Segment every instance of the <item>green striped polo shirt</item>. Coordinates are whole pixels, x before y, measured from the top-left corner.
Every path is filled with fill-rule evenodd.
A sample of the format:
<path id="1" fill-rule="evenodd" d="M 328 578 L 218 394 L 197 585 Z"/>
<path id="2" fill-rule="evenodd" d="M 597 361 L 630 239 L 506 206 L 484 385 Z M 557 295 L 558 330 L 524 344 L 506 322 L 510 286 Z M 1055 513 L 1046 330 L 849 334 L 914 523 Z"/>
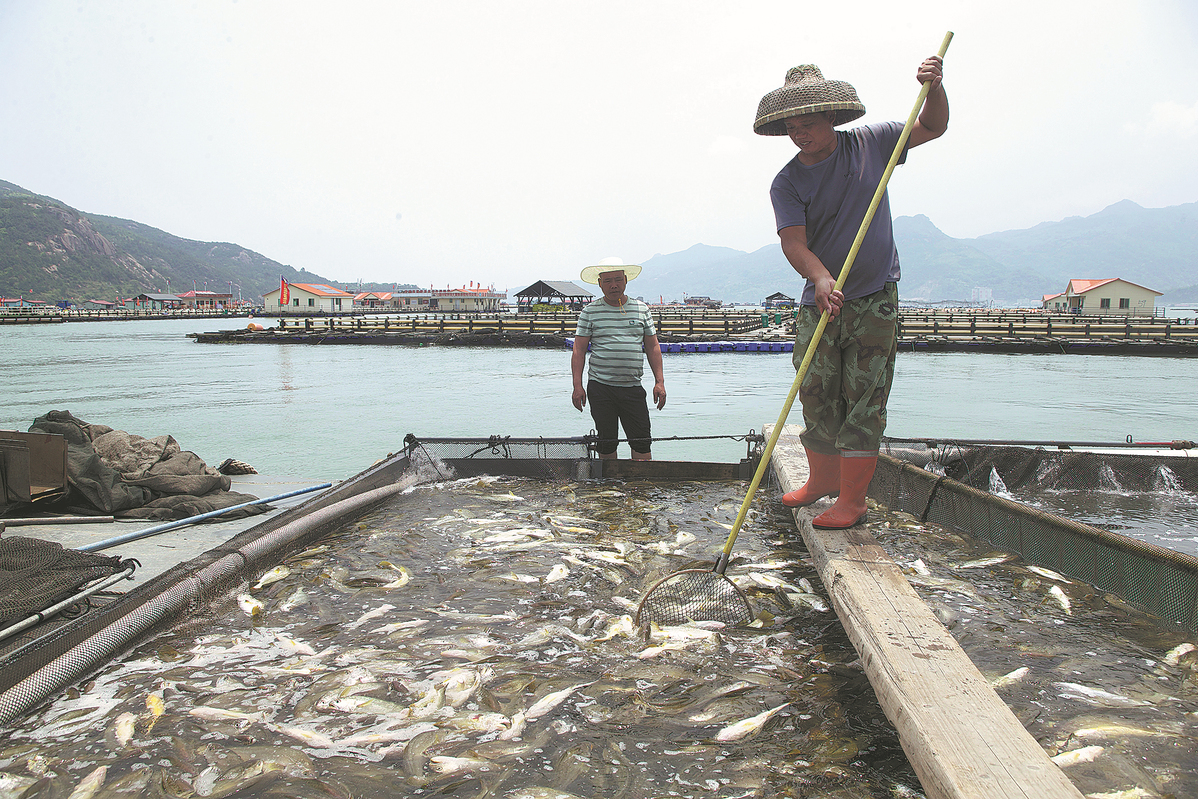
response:
<path id="1" fill-rule="evenodd" d="M 643 373 L 644 356 L 643 351 L 644 337 L 656 334 L 652 317 L 647 304 L 629 297 L 623 306 L 613 307 L 600 298 L 583 307 L 577 322 L 576 336 L 590 336 L 591 354 L 588 369 L 588 379 L 614 386 L 635 386 L 640 384 Z"/>

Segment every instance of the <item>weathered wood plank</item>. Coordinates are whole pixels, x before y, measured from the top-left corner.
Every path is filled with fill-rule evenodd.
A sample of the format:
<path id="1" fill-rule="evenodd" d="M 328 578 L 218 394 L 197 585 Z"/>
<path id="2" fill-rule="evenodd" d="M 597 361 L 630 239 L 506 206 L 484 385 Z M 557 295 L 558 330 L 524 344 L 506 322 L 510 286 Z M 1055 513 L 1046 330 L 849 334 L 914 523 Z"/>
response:
<path id="1" fill-rule="evenodd" d="M 902 745 L 927 795 L 933 799 L 1082 799 L 1082 795 L 1008 709 L 973 663 L 910 586 L 905 577 L 863 524 L 845 531 L 816 530 L 809 521 L 827 505 L 819 503 L 812 508 L 796 509 L 794 516 L 834 607 L 859 656 L 885 714 L 898 731 Z M 795 489 L 805 480 L 807 468 L 796 426 L 785 427 L 770 460 L 783 492 Z"/>

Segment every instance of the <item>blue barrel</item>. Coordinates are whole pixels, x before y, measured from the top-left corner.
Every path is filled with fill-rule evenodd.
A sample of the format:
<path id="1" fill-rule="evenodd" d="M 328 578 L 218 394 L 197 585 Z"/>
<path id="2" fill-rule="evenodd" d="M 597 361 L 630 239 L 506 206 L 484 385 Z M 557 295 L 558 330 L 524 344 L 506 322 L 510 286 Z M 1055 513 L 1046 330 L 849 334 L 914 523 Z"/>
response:
<path id="1" fill-rule="evenodd" d="M 695 343 L 687 342 L 682 345 L 682 351 L 685 352 L 691 353 L 695 352 Z"/>
<path id="2" fill-rule="evenodd" d="M 793 352 L 794 348 L 794 342 L 788 341 L 783 343 L 782 352 Z"/>

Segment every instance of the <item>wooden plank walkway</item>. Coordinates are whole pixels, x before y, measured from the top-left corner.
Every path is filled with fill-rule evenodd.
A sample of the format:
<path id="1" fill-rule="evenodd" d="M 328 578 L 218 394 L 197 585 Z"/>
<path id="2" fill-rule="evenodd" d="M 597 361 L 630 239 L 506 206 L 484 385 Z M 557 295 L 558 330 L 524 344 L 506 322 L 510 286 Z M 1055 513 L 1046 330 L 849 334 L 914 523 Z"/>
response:
<path id="1" fill-rule="evenodd" d="M 1198 356 L 1198 325 L 1191 321 L 1157 317 L 1090 317 L 1017 311 L 987 311 L 955 312 L 902 309 L 899 316 L 898 345 L 900 352 L 979 352 L 1065 354 L 1116 354 Z M 516 346 L 558 346 L 575 331 L 577 314 L 569 311 L 556 313 L 483 315 L 459 314 L 363 315 L 257 318 L 250 323 L 264 327 L 262 331 L 226 330 L 191 335 L 203 343 L 412 344 L 421 341 L 452 344 L 490 344 Z M 793 340 L 794 326 L 790 312 L 745 310 L 654 310 L 654 317 L 662 342 Z"/>
<path id="2" fill-rule="evenodd" d="M 903 748 L 929 799 L 1083 799 L 1082 795 L 1023 727 L 957 643 L 910 586 L 901 571 L 863 525 L 843 531 L 816 530 L 809 520 L 827 505 L 821 503 L 813 508 L 795 509 L 794 516 L 833 605 L 862 662 L 884 712 L 898 731 Z M 770 461 L 783 492 L 798 488 L 806 480 L 807 468 L 798 436 L 801 427 L 788 424 L 781 435 Z"/>

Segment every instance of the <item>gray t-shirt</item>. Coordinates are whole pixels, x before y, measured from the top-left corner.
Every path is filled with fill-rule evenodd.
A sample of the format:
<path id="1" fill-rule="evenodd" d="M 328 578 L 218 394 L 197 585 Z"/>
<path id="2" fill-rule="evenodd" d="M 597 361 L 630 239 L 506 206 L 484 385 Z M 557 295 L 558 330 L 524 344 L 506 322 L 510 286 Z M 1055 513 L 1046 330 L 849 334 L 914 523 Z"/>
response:
<path id="1" fill-rule="evenodd" d="M 797 156 L 780 171 L 773 182 L 770 193 L 778 229 L 799 225 L 805 226 L 808 246 L 834 277 L 838 277 L 903 129 L 901 122 L 874 123 L 837 133 L 838 144 L 832 155 L 812 167 L 802 164 Z M 888 196 L 884 194 L 843 288 L 845 299 L 856 299 L 880 291 L 885 283 L 898 281 L 900 276 L 898 253 L 894 243 Z M 808 280 L 801 301 L 805 305 L 814 305 L 814 285 Z M 905 147 L 898 163 L 906 161 Z"/>

